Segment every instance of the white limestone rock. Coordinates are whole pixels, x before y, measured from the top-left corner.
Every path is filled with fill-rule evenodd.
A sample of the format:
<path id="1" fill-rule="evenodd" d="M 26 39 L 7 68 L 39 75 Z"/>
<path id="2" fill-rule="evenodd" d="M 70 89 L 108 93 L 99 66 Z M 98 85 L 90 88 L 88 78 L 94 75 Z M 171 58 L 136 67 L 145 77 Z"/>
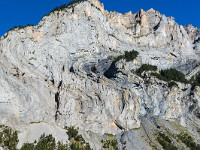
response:
<path id="1" fill-rule="evenodd" d="M 191 98 L 191 86 L 179 83 L 177 87 L 169 88 L 166 82 L 150 77 L 144 80 L 133 73 L 141 64 L 150 64 L 158 66 L 158 69 L 175 68 L 186 74 L 200 61 L 200 52 L 199 43 L 197 39 L 200 35 L 195 31 L 195 37 L 192 36 L 191 29 L 178 25 L 172 17 L 167 17 L 152 9 L 147 11 L 141 10 L 133 15 L 132 12 L 124 14 L 120 14 L 116 12 L 107 12 L 102 4 L 97 0 L 89 0 L 60 11 L 53 12 L 43 18 L 37 26 L 26 27 L 22 29 L 15 29 L 6 33 L 0 41 L 0 124 L 11 126 L 21 131 L 19 148 L 25 140 L 29 133 L 27 140 L 30 142 L 39 137 L 39 133 L 35 136 L 32 129 L 42 127 L 41 132 L 49 133 L 53 133 L 57 139 L 61 139 L 65 138 L 64 134 L 61 135 L 55 134 L 62 131 L 57 127 L 74 126 L 79 128 L 95 149 L 99 149 L 102 145 L 94 146 L 99 141 L 90 140 L 87 133 L 91 132 L 95 135 L 101 136 L 106 133 L 119 134 L 123 131 L 141 127 L 140 116 L 155 116 L 165 120 L 179 120 L 185 127 L 184 120 L 189 113 L 199 118 L 199 108 L 200 104 L 198 87 L 194 92 L 194 96 Z M 115 65 L 120 71 L 116 73 L 116 78 L 106 78 L 104 74 L 109 68 L 112 63 L 112 58 L 134 49 L 140 53 L 135 60 L 130 62 L 120 61 Z M 42 124 L 35 125 L 30 125 L 31 122 L 42 122 Z M 132 135 L 127 135 L 128 141 Z"/>

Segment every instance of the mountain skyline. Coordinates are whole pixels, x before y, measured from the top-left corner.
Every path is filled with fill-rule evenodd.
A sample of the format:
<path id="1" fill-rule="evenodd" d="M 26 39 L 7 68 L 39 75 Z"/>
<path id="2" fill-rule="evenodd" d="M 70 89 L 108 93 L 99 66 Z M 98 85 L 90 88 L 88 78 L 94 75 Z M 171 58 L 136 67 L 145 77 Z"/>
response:
<path id="1" fill-rule="evenodd" d="M 47 15 L 30 18 L 28 12 L 35 13 L 25 6 L 27 12 L 20 16 L 26 16 L 30 19 L 42 18 L 38 25 L 19 26 L 9 31 L 0 38 L 0 134 L 0 149 L 19 150 L 58 150 L 62 149 L 73 150 L 151 150 L 156 149 L 169 150 L 200 150 L 200 40 L 200 30 L 190 25 L 182 27 L 169 15 L 147 8 L 141 9 L 136 13 L 128 13 L 122 14 L 117 12 L 122 12 L 125 1 L 121 2 L 121 11 L 117 10 L 109 13 L 104 2 L 105 7 L 97 0 L 76 0 L 65 6 L 57 7 L 48 14 L 49 10 L 43 10 Z M 37 2 L 41 4 L 38 0 L 31 4 L 32 0 L 27 3 L 30 8 Z M 51 0 L 42 7 L 47 8 L 46 5 L 53 5 Z M 40 15 L 43 9 L 38 9 Z M 112 2 L 114 11 L 114 4 L 120 4 Z M 28 20 L 21 18 L 24 22 Z"/>
<path id="2" fill-rule="evenodd" d="M 198 18 L 198 7 L 200 6 L 200 2 L 196 0 L 192 0 L 189 4 L 186 0 L 179 1 L 181 0 L 172 1 L 172 0 L 165 1 L 167 0 L 159 1 L 154 0 L 150 1 L 145 0 L 141 1 L 134 1 L 128 0 L 122 1 L 118 0 L 112 1 L 114 0 L 105 1 L 107 0 L 100 0 L 100 2 L 104 4 L 106 10 L 111 11 L 116 11 L 120 13 L 125 13 L 131 11 L 134 13 L 138 12 L 141 8 L 145 10 L 152 8 L 167 16 L 171 16 L 174 17 L 176 22 L 180 25 L 184 25 L 191 24 L 199 28 L 200 28 L 200 22 Z M 0 15 L 2 22 L 0 25 L 0 37 L 6 33 L 12 27 L 21 25 L 24 26 L 30 24 L 37 25 L 41 19 L 44 15 L 49 13 L 54 8 L 63 4 L 68 4 L 71 0 L 45 0 L 41 1 L 37 0 L 32 0 L 28 1 L 24 0 L 17 1 L 11 0 L 6 1 L 2 1 L 0 7 Z"/>

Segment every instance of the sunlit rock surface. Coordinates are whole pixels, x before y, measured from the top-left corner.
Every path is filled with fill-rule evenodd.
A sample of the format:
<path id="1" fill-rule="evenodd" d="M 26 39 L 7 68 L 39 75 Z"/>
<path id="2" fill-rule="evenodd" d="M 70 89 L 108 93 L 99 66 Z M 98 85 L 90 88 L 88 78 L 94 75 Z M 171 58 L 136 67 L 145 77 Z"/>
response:
<path id="1" fill-rule="evenodd" d="M 78 127 L 83 135 L 94 149 L 101 149 L 101 139 L 96 137 L 109 133 L 117 136 L 120 150 L 124 145 L 128 149 L 153 149 L 148 141 L 148 137 L 153 138 L 153 134 L 149 133 L 152 128 L 158 129 L 154 117 L 158 120 L 171 122 L 175 121 L 186 128 L 195 135 L 194 137 L 198 139 L 200 137 L 196 130 L 200 124 L 199 120 L 200 116 L 199 108 L 200 104 L 200 91 L 199 87 L 192 89 L 191 85 L 187 84 L 178 83 L 178 87 L 174 86 L 169 88 L 167 83 L 159 80 L 154 77 L 150 77 L 142 79 L 133 72 L 143 64 L 150 64 L 155 65 L 160 69 L 174 68 L 186 74 L 191 71 L 200 61 L 200 30 L 190 25 L 184 27 L 177 24 L 173 17 L 167 17 L 152 9 L 147 11 L 141 10 L 134 14 L 130 12 L 123 14 L 104 10 L 104 6 L 97 0 L 89 0 L 63 10 L 53 12 L 43 18 L 37 26 L 32 26 L 21 29 L 15 29 L 6 33 L 0 40 L 0 123 L 14 128 L 20 131 L 20 141 L 19 148 L 26 141 L 33 142 L 34 138 L 38 138 L 34 132 L 37 128 L 30 123 L 39 122 L 37 135 L 39 131 L 47 133 L 52 133 L 59 141 L 65 138 L 64 134 L 55 134 L 62 131 L 65 126 L 73 126 Z M 128 62 L 121 60 L 116 63 L 116 67 L 115 78 L 108 78 L 103 75 L 110 67 L 112 63 L 112 58 L 134 49 L 140 53 L 134 61 Z M 151 128 L 144 127 L 151 123 Z M 171 128 L 164 123 L 165 128 Z M 134 146 L 136 142 L 138 145 Z"/>

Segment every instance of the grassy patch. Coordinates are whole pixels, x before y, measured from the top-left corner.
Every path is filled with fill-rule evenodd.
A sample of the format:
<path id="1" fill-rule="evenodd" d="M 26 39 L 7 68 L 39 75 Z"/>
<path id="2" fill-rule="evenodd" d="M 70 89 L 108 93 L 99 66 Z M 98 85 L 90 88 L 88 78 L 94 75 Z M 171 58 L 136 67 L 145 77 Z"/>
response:
<path id="1" fill-rule="evenodd" d="M 134 37 L 136 39 L 140 38 L 146 35 L 142 35 Z"/>
<path id="2" fill-rule="evenodd" d="M 105 133 L 105 135 L 112 138 L 113 137 L 115 137 L 115 135 L 107 133 Z"/>
<path id="3" fill-rule="evenodd" d="M 30 122 L 30 124 L 37 124 L 42 122 Z"/>

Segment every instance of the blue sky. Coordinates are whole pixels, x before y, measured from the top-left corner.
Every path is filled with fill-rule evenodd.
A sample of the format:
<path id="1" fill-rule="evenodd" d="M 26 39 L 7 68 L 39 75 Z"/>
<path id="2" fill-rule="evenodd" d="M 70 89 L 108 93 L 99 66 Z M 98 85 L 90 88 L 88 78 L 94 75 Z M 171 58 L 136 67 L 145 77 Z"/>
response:
<path id="1" fill-rule="evenodd" d="M 176 22 L 177 22 L 181 25 L 192 24 L 200 28 L 200 0 L 144 0 L 100 0 L 108 11 L 114 11 L 114 10 L 118 12 L 123 13 L 130 11 L 134 13 L 138 11 L 142 8 L 146 10 L 153 8 L 159 11 L 167 16 L 171 16 L 175 17 Z M 70 2 L 70 0 L 1 0 L 0 5 L 0 19 L 1 17 L 0 26 L 0 36 L 1 36 L 14 26 L 24 25 L 28 24 L 32 24 L 36 25 L 44 15 L 50 12 L 54 8 L 63 4 Z"/>

